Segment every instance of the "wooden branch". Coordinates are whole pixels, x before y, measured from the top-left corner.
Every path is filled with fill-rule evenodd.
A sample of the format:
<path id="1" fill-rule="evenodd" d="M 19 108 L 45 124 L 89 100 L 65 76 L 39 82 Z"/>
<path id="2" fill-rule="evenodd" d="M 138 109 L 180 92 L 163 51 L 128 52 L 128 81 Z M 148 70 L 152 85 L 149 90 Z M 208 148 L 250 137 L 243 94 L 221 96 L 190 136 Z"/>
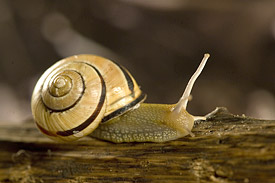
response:
<path id="1" fill-rule="evenodd" d="M 174 182 L 219 182 L 223 183 L 240 182 L 244 183 L 263 182 L 275 182 L 275 121 L 269 121 L 247 118 L 249 117 L 232 115 L 225 108 L 218 108 L 220 109 L 208 117 L 207 121 L 200 121 L 196 122 L 193 132 L 196 136 L 183 138 L 174 141 L 163 143 L 130 143 L 114 144 L 87 137 L 72 143 L 56 143 L 43 136 L 36 128 L 33 122 L 28 122 L 22 125 L 11 125 L 5 124 L 0 126 L 0 182 L 20 182 L 24 183 L 41 182 L 75 183 L 94 182 Z"/>

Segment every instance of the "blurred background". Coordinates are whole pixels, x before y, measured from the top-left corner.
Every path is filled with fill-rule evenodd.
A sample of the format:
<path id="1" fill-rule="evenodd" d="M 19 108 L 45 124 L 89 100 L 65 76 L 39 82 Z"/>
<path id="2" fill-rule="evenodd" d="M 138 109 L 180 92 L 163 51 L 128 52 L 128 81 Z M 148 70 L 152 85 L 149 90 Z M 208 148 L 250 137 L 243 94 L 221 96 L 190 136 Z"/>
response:
<path id="1" fill-rule="evenodd" d="M 233 113 L 242 114 L 265 119 L 275 119 L 275 1 L 255 1 L 211 0 L 206 2 L 202 0 L 195 1 L 183 0 L 93 0 L 74 1 L 62 0 L 57 1 L 37 0 L 22 1 L 16 0 L 0 0 L 0 122 L 10 122 L 19 123 L 31 117 L 30 100 L 33 88 L 37 80 L 43 72 L 55 62 L 67 56 L 84 53 L 95 54 L 112 59 L 124 66 L 129 70 L 147 95 L 147 102 L 160 103 L 174 103 L 178 101 L 189 79 L 199 65 L 204 53 L 209 52 L 211 56 L 202 74 L 197 81 L 192 91 L 193 98 L 187 108 L 190 113 L 196 115 L 204 115 L 211 111 L 218 106 L 225 106 Z"/>

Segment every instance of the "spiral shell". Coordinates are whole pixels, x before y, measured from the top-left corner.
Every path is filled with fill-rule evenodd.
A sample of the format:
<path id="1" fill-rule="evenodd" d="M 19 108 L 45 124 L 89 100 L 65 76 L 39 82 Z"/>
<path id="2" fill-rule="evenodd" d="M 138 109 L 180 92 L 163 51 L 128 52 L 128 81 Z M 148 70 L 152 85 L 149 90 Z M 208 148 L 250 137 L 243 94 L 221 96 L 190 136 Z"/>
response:
<path id="1" fill-rule="evenodd" d="M 38 81 L 34 89 L 32 97 L 32 112 L 36 123 L 41 132 L 53 139 L 57 140 L 70 141 L 78 139 L 91 133 L 98 125 L 124 113 L 132 108 L 144 100 L 146 96 L 142 92 L 134 79 L 126 69 L 119 65 L 105 58 L 93 55 L 77 55 L 60 60 L 47 70 L 45 72 Z"/>

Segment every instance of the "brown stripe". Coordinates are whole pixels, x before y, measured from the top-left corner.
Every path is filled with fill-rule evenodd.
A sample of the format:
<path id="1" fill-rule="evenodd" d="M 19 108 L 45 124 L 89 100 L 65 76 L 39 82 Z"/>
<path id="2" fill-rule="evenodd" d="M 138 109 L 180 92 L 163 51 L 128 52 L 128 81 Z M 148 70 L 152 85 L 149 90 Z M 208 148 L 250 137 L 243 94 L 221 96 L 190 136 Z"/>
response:
<path id="1" fill-rule="evenodd" d="M 54 109 L 48 106 L 44 103 L 44 101 L 42 102 L 46 108 L 51 112 L 49 113 L 59 112 L 63 112 L 72 108 L 79 102 L 82 97 L 84 93 L 86 88 L 85 85 L 84 80 L 81 74 L 81 73 L 78 72 L 74 70 L 70 70 L 73 71 L 80 75 L 82 83 L 83 83 L 83 87 L 82 92 L 79 97 L 74 103 L 67 107 L 62 109 L 56 110 L 58 109 Z M 51 95 L 49 91 L 49 90 L 48 88 L 48 93 Z M 43 100 L 43 99 L 41 96 L 42 100 Z"/>
<path id="2" fill-rule="evenodd" d="M 56 134 L 45 129 L 36 122 L 35 122 L 37 126 L 41 132 L 48 136 L 52 136 L 57 137 L 57 135 Z"/>
<path id="3" fill-rule="evenodd" d="M 134 99 L 135 96 L 134 87 L 134 82 L 131 77 L 128 71 L 122 66 L 115 62 L 114 62 L 120 69 L 124 75 L 125 78 L 127 82 L 129 90 L 131 91 L 131 95 Z"/>
<path id="4" fill-rule="evenodd" d="M 102 76 L 100 72 L 93 66 L 87 63 L 84 64 L 86 64 L 94 68 L 94 69 L 97 73 L 100 78 L 101 82 L 101 85 L 102 89 L 100 99 L 96 108 L 92 115 L 84 122 L 78 126 L 69 130 L 64 131 L 60 131 L 56 132 L 57 135 L 64 136 L 69 136 L 80 132 L 90 125 L 96 118 L 100 112 L 103 106 L 105 100 L 106 94 L 106 85 Z"/>
<path id="5" fill-rule="evenodd" d="M 133 101 L 127 105 L 111 113 L 103 118 L 101 122 L 102 123 L 106 122 L 111 119 L 122 114 L 131 109 L 131 108 L 144 100 L 145 100 L 146 96 L 146 94 L 142 93 L 141 92 L 140 96 Z"/>

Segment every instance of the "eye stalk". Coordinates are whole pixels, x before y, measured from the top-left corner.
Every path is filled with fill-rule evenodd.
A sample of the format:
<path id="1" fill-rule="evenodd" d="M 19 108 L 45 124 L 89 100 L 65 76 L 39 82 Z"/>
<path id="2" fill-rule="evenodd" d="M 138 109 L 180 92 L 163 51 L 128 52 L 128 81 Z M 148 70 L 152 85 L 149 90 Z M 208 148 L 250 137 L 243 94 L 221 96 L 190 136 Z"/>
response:
<path id="1" fill-rule="evenodd" d="M 190 98 L 191 91 L 196 80 L 198 78 L 206 64 L 207 61 L 210 56 L 210 54 L 205 54 L 199 66 L 195 72 L 192 76 L 188 83 L 182 96 L 178 102 L 175 107 L 172 111 L 176 113 L 179 113 L 182 109 L 186 110 L 188 102 Z"/>

